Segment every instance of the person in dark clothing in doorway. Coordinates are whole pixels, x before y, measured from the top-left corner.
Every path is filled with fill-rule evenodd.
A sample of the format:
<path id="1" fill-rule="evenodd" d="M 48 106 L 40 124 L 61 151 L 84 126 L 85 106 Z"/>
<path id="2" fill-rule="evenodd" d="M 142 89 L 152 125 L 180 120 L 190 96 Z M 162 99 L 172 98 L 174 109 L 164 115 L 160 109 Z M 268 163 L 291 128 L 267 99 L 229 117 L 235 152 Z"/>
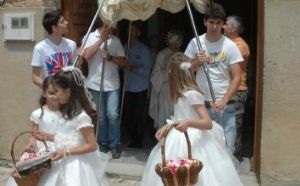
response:
<path id="1" fill-rule="evenodd" d="M 128 54 L 128 63 L 134 67 L 130 69 L 126 69 L 125 74 L 126 78 L 125 85 L 124 110 L 124 118 L 130 137 L 130 142 L 129 148 L 142 148 L 143 140 L 144 121 L 145 115 L 145 109 L 148 90 L 150 82 L 150 74 L 152 66 L 152 60 L 151 53 L 148 47 L 139 40 L 139 37 L 141 33 L 139 21 L 132 24 L 131 35 L 131 39 L 129 43 L 129 47 L 125 46 L 125 49 Z"/>

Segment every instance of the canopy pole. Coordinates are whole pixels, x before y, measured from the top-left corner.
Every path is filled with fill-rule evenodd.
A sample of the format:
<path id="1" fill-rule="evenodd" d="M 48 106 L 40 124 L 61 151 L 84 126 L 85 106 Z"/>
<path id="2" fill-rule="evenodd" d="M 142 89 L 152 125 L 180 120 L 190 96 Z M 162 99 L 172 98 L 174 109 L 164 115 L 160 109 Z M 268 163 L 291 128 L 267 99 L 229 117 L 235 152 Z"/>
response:
<path id="1" fill-rule="evenodd" d="M 86 36 L 83 41 L 80 47 L 82 49 L 85 45 L 90 34 L 92 28 L 98 15 L 99 15 L 99 13 L 102 8 L 104 4 L 104 1 L 106 0 L 103 0 L 101 4 L 98 8 L 95 14 L 88 30 L 86 34 Z M 79 57 L 78 55 L 77 55 L 72 66 L 75 66 L 76 68 L 77 61 Z"/>
<path id="2" fill-rule="evenodd" d="M 198 46 L 199 52 L 201 52 L 203 51 L 197 30 L 195 24 L 191 9 L 188 0 L 185 0 L 186 4 L 190 18 L 191 22 L 195 37 Z M 212 85 L 209 73 L 208 67 L 206 63 L 203 63 L 204 69 L 205 74 L 207 79 L 208 84 L 212 99 L 213 103 L 216 101 L 215 94 Z M 218 122 L 221 126 L 223 124 L 223 120 L 221 118 L 220 112 L 214 112 L 212 108 L 213 113 L 215 113 L 218 120 Z M 228 147 L 227 141 L 226 139 L 226 143 Z"/>
<path id="3" fill-rule="evenodd" d="M 102 107 L 101 108 L 102 102 L 102 95 L 104 91 L 104 80 L 105 66 L 106 62 L 105 59 L 103 59 L 102 64 L 101 72 L 100 87 L 98 103 L 97 112 L 97 118 L 96 122 L 97 120 L 96 127 L 96 138 L 98 142 L 98 137 L 99 129 L 100 125 L 99 120 Z M 107 39 L 104 44 L 104 50 L 107 50 Z M 107 28 L 108 27 L 104 28 L 107 29 Z"/>
<path id="4" fill-rule="evenodd" d="M 197 44 L 199 51 L 200 52 L 204 51 L 203 50 L 203 49 L 200 42 L 199 37 L 195 24 L 194 20 L 190 6 L 189 1 L 187 0 L 185 0 L 188 11 L 190 18 L 193 30 Z M 211 94 L 212 100 L 214 103 L 216 100 L 215 95 L 212 85 L 210 77 L 208 68 L 206 63 L 203 63 L 204 67 L 204 71 L 208 82 L 209 89 Z"/>
<path id="5" fill-rule="evenodd" d="M 126 83 L 126 71 L 124 68 L 124 77 L 123 84 L 122 95 L 121 100 L 120 115 L 120 119 L 122 119 L 123 112 L 124 102 L 125 93 Z M 129 26 L 128 37 L 127 46 L 126 59 L 125 63 L 128 63 L 129 55 L 129 50 L 131 38 L 132 25 L 132 21 L 130 21 Z"/>
<path id="6" fill-rule="evenodd" d="M 101 105 L 102 97 L 102 93 L 104 89 L 103 84 L 104 76 L 105 64 L 105 60 L 103 60 L 101 76 L 100 85 L 99 98 L 97 110 L 96 128 L 96 139 L 98 142 L 99 125 L 98 123 L 100 115 Z M 80 48 L 83 48 L 85 45 L 87 41 L 91 31 L 92 27 L 93 27 L 97 17 L 104 4 L 104 1 L 106 0 L 103 0 L 101 4 L 98 8 L 95 14 L 87 32 L 84 38 Z M 79 56 L 77 55 L 72 66 L 74 66 L 76 67 Z M 107 39 L 104 44 L 104 48 L 106 51 L 107 45 Z"/>

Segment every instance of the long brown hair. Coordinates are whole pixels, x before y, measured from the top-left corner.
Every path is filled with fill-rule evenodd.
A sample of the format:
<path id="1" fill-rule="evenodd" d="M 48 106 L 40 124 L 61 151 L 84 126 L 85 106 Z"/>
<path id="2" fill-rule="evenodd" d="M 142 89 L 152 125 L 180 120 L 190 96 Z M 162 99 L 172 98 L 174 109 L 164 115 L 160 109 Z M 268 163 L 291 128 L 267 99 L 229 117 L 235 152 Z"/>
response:
<path id="1" fill-rule="evenodd" d="M 65 71 L 61 70 L 53 76 L 53 83 L 58 86 L 64 89 L 70 89 L 71 94 L 68 103 L 64 104 L 60 106 L 60 110 L 65 117 L 66 115 L 68 119 L 72 119 L 73 118 L 79 114 L 84 110 L 88 115 L 92 117 L 92 114 L 96 112 L 95 111 L 92 107 L 92 106 L 86 93 L 84 87 L 84 83 L 82 78 L 81 80 L 81 76 L 79 80 L 82 84 L 78 84 L 78 80 L 74 79 L 80 77 L 75 77 L 74 73 L 76 70 L 70 71 Z M 78 73 L 82 73 L 78 70 L 77 68 Z"/>
<path id="2" fill-rule="evenodd" d="M 44 94 L 46 93 L 48 88 L 51 84 L 53 79 L 52 76 L 50 76 L 46 77 L 43 81 L 42 88 L 43 93 L 40 97 L 39 102 L 41 110 L 42 111 L 40 117 L 41 118 L 43 117 L 44 111 L 43 106 L 46 105 L 47 101 L 47 99 Z"/>
<path id="3" fill-rule="evenodd" d="M 171 100 L 172 100 L 176 102 L 178 98 L 182 97 L 184 92 L 188 90 L 196 90 L 200 92 L 195 80 L 195 76 L 190 68 L 183 69 L 180 67 L 183 62 L 187 64 L 191 63 L 189 58 L 186 56 L 181 52 L 175 52 L 170 58 L 168 69 L 169 73 L 169 88 L 170 96 Z"/>

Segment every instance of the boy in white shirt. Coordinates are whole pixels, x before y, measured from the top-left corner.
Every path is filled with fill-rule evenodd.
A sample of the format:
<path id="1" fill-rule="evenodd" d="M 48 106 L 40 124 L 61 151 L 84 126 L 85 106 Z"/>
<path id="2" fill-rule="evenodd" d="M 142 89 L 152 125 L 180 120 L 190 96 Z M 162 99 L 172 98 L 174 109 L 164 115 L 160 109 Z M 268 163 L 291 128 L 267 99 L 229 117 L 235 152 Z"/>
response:
<path id="1" fill-rule="evenodd" d="M 68 21 L 65 20 L 61 11 L 59 10 L 55 10 L 44 15 L 42 24 L 44 28 L 47 32 L 49 36 L 35 45 L 31 64 L 32 66 L 32 82 L 37 86 L 41 87 L 44 78 L 50 75 L 53 75 L 61 69 L 62 67 L 72 65 L 76 56 L 76 43 L 69 39 L 63 37 L 68 31 Z"/>
<path id="2" fill-rule="evenodd" d="M 235 43 L 222 34 L 222 28 L 226 20 L 226 15 L 225 11 L 221 5 L 214 3 L 208 10 L 204 18 L 204 24 L 207 28 L 207 32 L 199 37 L 203 49 L 200 53 L 196 42 L 196 38 L 193 38 L 188 45 L 184 54 L 193 59 L 193 67 L 197 70 L 196 77 L 196 81 L 199 87 L 203 92 L 208 109 L 213 120 L 214 120 L 221 124 L 224 129 L 226 138 L 227 144 L 232 153 L 235 148 L 236 130 L 235 107 L 234 101 L 232 99 L 240 83 L 241 71 L 240 63 L 244 60 L 243 59 L 239 50 Z M 207 65 L 213 89 L 215 94 L 216 100 L 213 104 L 213 102 L 205 74 L 203 64 Z M 216 114 L 218 112 L 219 112 L 220 119 Z"/>
<path id="3" fill-rule="evenodd" d="M 120 81 L 118 67 L 130 68 L 130 65 L 126 61 L 125 53 L 123 47 L 119 38 L 111 34 L 111 28 L 106 28 L 100 17 L 97 17 L 94 26 L 95 30 L 89 34 L 82 56 L 88 64 L 89 73 L 86 79 L 86 85 L 92 95 L 94 103 L 97 105 L 97 109 L 101 108 L 98 117 L 99 132 L 97 137 L 100 148 L 100 151 L 106 153 L 111 150 L 113 160 L 114 159 L 119 159 L 121 155 L 121 142 L 120 99 Z M 103 81 L 103 91 L 100 87 L 102 75 L 102 66 L 105 62 Z M 107 45 L 105 49 L 105 42 L 107 42 Z M 101 105 L 98 101 L 101 100 Z"/>

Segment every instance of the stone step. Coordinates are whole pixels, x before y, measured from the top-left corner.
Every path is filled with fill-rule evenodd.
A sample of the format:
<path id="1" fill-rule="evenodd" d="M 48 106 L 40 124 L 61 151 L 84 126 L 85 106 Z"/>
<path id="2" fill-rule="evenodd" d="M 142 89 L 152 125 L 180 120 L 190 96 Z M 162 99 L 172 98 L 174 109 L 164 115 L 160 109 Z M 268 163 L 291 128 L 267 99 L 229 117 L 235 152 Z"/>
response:
<path id="1" fill-rule="evenodd" d="M 148 157 L 150 153 L 150 150 L 140 149 L 124 149 L 124 150 L 120 159 L 111 159 L 108 164 L 106 171 L 107 175 L 112 178 L 119 178 L 131 180 L 141 180 L 146 162 Z M 243 184 L 246 186 L 258 186 L 255 175 L 254 173 L 250 171 L 250 159 L 248 158 L 243 158 L 243 161 L 240 163 L 238 171 Z"/>
<path id="2" fill-rule="evenodd" d="M 140 180 L 143 174 L 144 168 L 148 157 L 150 153 L 150 150 L 140 149 L 133 149 L 127 148 L 123 150 L 123 151 L 120 159 L 111 159 L 108 164 L 106 171 L 107 175 L 111 177 L 121 177 L 129 179 Z M 110 156 L 111 157 L 111 153 L 108 153 Z"/>
<path id="3" fill-rule="evenodd" d="M 111 158 L 106 169 L 107 175 L 111 184 L 115 186 L 139 185 L 139 181 L 140 181 L 143 174 L 145 165 L 148 157 L 150 153 L 150 150 L 140 149 L 133 149 L 125 148 L 120 159 L 113 159 Z M 250 171 L 250 158 L 244 158 L 239 167 L 239 174 L 241 179 L 244 186 L 258 186 L 255 175 L 254 173 Z M 8 176 L 8 172 L 12 170 L 12 166 L 11 161 L 4 160 L 0 160 L 0 168 L 1 166 L 0 176 L 2 183 L 7 176 Z M 110 151 L 108 154 L 111 156 Z"/>

